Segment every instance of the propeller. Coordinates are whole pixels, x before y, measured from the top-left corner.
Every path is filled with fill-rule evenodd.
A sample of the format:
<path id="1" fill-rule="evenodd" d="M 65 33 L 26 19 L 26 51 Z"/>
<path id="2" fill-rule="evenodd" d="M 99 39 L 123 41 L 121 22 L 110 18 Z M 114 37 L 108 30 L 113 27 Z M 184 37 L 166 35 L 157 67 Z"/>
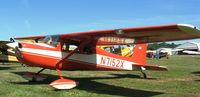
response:
<path id="1" fill-rule="evenodd" d="M 6 55 L 15 55 L 15 52 L 17 45 L 18 44 L 13 41 L 12 42 L 10 41 L 0 41 L 0 50 L 1 54 Z M 14 45 L 15 45 L 15 46 L 14 47 Z"/>
<path id="2" fill-rule="evenodd" d="M 14 42 L 12 43 L 7 43 L 6 45 L 11 48 L 14 49 L 18 48 L 19 47 L 19 43 L 18 42 Z"/>
<path id="3" fill-rule="evenodd" d="M 10 38 L 10 42 L 5 45 L 8 46 L 9 49 L 7 50 L 10 55 L 16 55 L 16 51 L 18 51 L 18 48 L 22 47 L 20 46 L 22 45 L 18 42 L 17 42 L 12 38 Z"/>
<path id="4" fill-rule="evenodd" d="M 10 48 L 15 49 L 19 47 L 19 43 L 18 42 L 14 42 L 16 41 L 12 38 L 10 38 L 10 43 L 5 44 Z"/>

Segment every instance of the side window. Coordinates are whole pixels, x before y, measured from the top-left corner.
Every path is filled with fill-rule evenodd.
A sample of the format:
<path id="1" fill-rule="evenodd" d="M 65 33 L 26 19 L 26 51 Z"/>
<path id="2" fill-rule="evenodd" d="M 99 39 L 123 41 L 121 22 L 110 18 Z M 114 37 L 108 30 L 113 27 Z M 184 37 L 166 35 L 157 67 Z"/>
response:
<path id="1" fill-rule="evenodd" d="M 76 45 L 65 43 L 64 43 L 62 47 L 62 50 L 65 51 L 70 52 L 76 49 L 78 46 Z"/>
<path id="2" fill-rule="evenodd" d="M 76 49 L 77 47 L 78 49 L 79 43 L 80 42 L 68 41 L 66 42 L 64 42 L 62 46 L 62 51 L 69 52 L 70 52 Z M 80 48 L 77 52 L 77 53 L 88 54 L 92 54 L 93 53 L 92 48 L 93 47 L 89 44 L 86 45 Z"/>
<path id="3" fill-rule="evenodd" d="M 62 51 L 68 51 L 68 47 L 69 48 L 67 44 L 64 43 L 62 46 Z"/>
<path id="4" fill-rule="evenodd" d="M 99 48 L 111 53 L 118 55 L 127 57 L 131 57 L 133 53 L 133 51 L 134 45 L 110 45 L 106 46 L 98 46 Z"/>
<path id="5" fill-rule="evenodd" d="M 51 38 L 52 36 L 52 41 L 51 45 L 55 47 L 57 47 L 59 40 L 59 35 L 52 35 Z"/>

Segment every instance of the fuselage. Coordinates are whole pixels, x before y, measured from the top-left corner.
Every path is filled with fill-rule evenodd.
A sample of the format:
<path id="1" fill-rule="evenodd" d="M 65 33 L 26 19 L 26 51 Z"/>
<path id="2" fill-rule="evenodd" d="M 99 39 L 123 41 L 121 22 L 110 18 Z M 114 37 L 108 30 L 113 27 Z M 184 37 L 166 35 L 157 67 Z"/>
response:
<path id="1" fill-rule="evenodd" d="M 101 49 L 95 46 L 93 46 L 90 48 L 90 52 L 84 51 L 80 52 L 82 51 L 80 50 L 76 52 L 67 59 L 62 62 L 59 66 L 59 69 L 68 70 L 75 70 L 79 69 L 86 70 L 84 69 L 97 70 L 133 70 L 133 69 L 132 65 L 138 63 L 134 63 L 131 57 L 125 57 L 115 54 L 109 52 Z M 58 62 L 68 55 L 71 51 L 63 50 L 61 44 L 60 44 L 56 47 L 43 43 L 21 43 L 21 46 L 23 46 L 17 50 L 19 51 L 16 52 L 18 60 L 21 62 L 22 62 L 31 66 L 35 66 L 45 68 L 53 69 L 57 68 L 56 65 Z"/>

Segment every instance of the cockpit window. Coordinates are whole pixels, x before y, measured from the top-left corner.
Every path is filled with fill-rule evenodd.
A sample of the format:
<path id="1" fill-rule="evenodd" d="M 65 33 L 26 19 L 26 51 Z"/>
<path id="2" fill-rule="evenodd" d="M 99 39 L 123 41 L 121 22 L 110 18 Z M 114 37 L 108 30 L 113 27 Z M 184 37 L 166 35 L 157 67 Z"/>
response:
<path id="1" fill-rule="evenodd" d="M 57 47 L 59 39 L 59 35 L 49 35 L 51 36 L 47 36 L 43 39 L 42 43 L 45 43 L 51 45 L 55 47 Z"/>

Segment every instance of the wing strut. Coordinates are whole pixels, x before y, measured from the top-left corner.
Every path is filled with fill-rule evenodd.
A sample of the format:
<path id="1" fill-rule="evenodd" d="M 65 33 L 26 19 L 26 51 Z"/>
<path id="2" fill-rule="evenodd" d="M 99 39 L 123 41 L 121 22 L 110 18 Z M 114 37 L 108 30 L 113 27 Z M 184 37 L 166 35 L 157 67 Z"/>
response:
<path id="1" fill-rule="evenodd" d="M 61 63 L 66 60 L 71 56 L 77 51 L 79 51 L 77 50 L 81 47 L 79 47 L 77 48 L 71 52 L 65 57 L 56 64 L 56 70 L 61 80 L 62 79 L 63 79 L 62 75 L 59 69 Z"/>
<path id="2" fill-rule="evenodd" d="M 77 51 L 84 45 L 90 41 L 85 40 L 87 41 L 83 41 L 76 49 L 71 52 L 56 64 L 56 70 L 60 78 L 61 79 L 56 80 L 49 84 L 51 85 L 51 86 L 57 89 L 70 89 L 75 87 L 79 84 L 73 80 L 68 79 L 64 79 L 61 72 L 59 68 L 62 66 L 60 66 L 62 62 L 66 60 L 71 56 Z"/>

